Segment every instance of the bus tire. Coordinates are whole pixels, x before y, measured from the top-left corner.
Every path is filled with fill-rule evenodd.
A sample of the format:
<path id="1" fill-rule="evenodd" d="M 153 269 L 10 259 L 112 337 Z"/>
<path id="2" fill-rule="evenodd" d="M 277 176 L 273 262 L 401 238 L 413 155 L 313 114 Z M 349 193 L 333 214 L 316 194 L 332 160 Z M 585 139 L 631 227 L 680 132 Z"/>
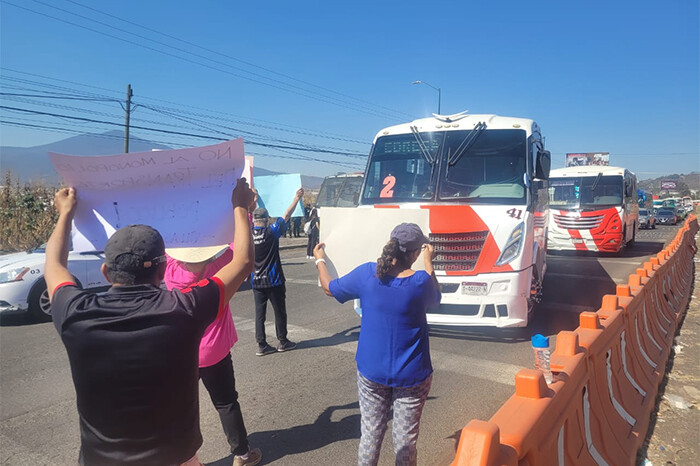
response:
<path id="1" fill-rule="evenodd" d="M 633 236 L 631 240 L 627 242 L 627 247 L 630 248 L 634 247 L 634 246 L 636 242 L 636 227 L 633 227 Z"/>

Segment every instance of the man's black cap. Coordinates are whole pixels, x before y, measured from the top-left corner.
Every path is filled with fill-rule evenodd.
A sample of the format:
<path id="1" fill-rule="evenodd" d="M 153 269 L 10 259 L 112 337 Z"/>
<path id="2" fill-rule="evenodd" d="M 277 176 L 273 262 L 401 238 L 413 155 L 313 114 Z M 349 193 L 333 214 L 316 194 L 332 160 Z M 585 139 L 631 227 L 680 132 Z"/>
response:
<path id="1" fill-rule="evenodd" d="M 109 269 L 133 273 L 137 274 L 166 260 L 164 240 L 158 231 L 148 225 L 130 225 L 116 231 L 108 240 L 104 249 L 106 264 Z"/>

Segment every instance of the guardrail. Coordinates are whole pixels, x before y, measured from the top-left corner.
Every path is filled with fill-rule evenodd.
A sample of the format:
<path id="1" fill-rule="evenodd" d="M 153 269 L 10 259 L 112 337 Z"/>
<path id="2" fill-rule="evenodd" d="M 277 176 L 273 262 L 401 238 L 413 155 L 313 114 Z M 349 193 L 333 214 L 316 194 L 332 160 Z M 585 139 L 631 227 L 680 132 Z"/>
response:
<path id="1" fill-rule="evenodd" d="M 551 358 L 553 382 L 547 386 L 542 372 L 524 368 L 515 375 L 515 394 L 509 398 L 488 422 L 473 420 L 463 428 L 453 466 L 538 465 L 633 465 L 638 450 L 644 441 L 650 418 L 678 325 L 687 307 L 693 281 L 693 257 L 696 251 L 694 236 L 698 231 L 698 218 L 691 215 L 668 246 L 630 275 L 626 285 L 617 285 L 616 294 L 603 296 L 600 310 L 580 313 L 579 327 L 573 331 L 562 331 L 557 335 L 555 350 Z"/>

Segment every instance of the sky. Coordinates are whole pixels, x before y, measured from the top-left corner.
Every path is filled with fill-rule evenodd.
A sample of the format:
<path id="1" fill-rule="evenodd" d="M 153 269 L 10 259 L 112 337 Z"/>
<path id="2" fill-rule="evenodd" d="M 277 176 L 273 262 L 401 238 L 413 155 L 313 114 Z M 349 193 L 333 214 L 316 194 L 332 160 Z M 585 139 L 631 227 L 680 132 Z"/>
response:
<path id="1" fill-rule="evenodd" d="M 320 176 L 363 169 L 375 134 L 385 127 L 429 116 L 438 108 L 438 91 L 427 85 L 411 83 L 419 79 L 441 90 L 441 113 L 469 112 L 531 118 L 540 125 L 555 168 L 563 166 L 566 152 L 610 152 L 611 164 L 630 168 L 641 179 L 700 170 L 699 9 L 697 0 L 652 1 L 522 2 L 429 1 L 278 2 L 196 1 L 0 0 L 0 106 L 0 136 L 0 145 L 25 147 L 56 141 L 84 132 L 100 133 L 121 128 L 127 83 L 133 87 L 132 135 L 177 147 L 206 145 L 241 136 L 261 168 Z"/>

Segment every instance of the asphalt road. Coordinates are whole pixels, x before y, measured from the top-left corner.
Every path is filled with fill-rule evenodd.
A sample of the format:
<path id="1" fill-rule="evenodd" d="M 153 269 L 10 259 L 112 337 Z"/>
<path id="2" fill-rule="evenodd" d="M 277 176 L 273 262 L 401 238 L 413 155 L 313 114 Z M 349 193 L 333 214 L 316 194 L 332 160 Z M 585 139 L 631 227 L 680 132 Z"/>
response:
<path id="1" fill-rule="evenodd" d="M 233 353 L 237 384 L 250 442 L 263 450 L 263 464 L 292 465 L 355 464 L 360 428 L 354 357 L 360 321 L 350 304 L 340 305 L 317 288 L 314 262 L 305 258 L 305 249 L 297 248 L 282 251 L 286 277 L 290 339 L 300 343 L 295 351 L 255 357 L 253 298 L 250 291 L 240 291 L 230 302 L 239 337 Z M 618 257 L 559 253 L 549 256 L 544 286 L 544 299 L 528 329 L 510 329 L 433 327 L 431 331 L 431 354 L 435 371 L 432 389 L 422 418 L 419 442 L 419 465 L 449 465 L 454 455 L 461 428 L 472 418 L 487 420 L 514 391 L 514 374 L 522 367 L 532 367 L 533 359 L 529 338 L 536 332 L 554 335 L 560 330 L 575 329 L 580 311 L 597 309 L 602 294 L 611 293 L 649 256 L 659 251 L 675 234 L 677 227 L 663 227 L 638 233 L 636 246 Z M 65 351 L 51 323 L 34 324 L 19 316 L 7 316 L 0 323 L 0 462 L 9 465 L 76 464 L 79 444 L 78 420 L 70 371 Z M 204 441 L 199 460 L 211 465 L 226 466 L 233 464 L 217 415 L 204 389 L 200 386 L 201 422 Z M 390 429 L 385 439 L 380 465 L 394 464 Z M 268 341 L 274 344 L 273 312 L 268 309 Z"/>

